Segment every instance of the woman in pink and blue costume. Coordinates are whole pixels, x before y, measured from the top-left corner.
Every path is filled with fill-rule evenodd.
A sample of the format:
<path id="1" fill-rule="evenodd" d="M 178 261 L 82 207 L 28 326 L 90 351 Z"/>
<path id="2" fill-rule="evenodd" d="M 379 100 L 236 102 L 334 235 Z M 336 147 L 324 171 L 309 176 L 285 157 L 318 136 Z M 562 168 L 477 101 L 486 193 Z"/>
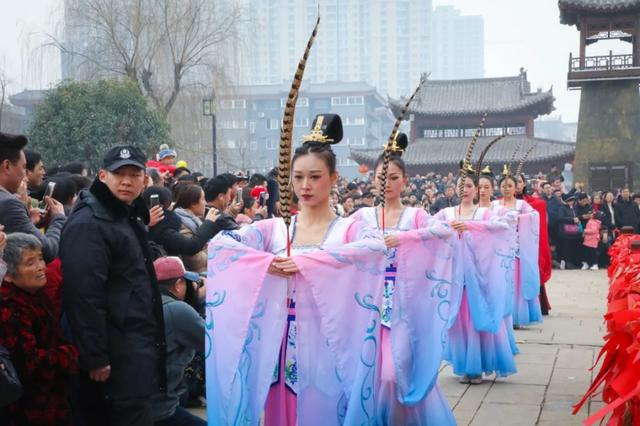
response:
<path id="1" fill-rule="evenodd" d="M 385 179 L 381 179 L 383 156 L 379 158 L 375 168 L 375 181 L 379 191 L 383 190 L 381 180 L 386 182 L 384 207 L 362 208 L 353 215 L 354 219 L 360 220 L 384 233 L 388 250 L 382 309 L 382 348 L 380 391 L 378 397 L 378 424 L 445 425 L 455 425 L 455 420 L 448 402 L 437 384 L 437 377 L 445 341 L 451 304 L 456 304 L 459 294 L 451 279 L 453 272 L 452 256 L 455 233 L 448 225 L 435 221 L 430 222 L 427 213 L 421 209 L 401 206 L 400 198 L 407 182 L 406 169 L 400 155 L 406 144 L 398 143 L 403 147 L 392 151 Z M 413 359 L 413 363 L 422 367 L 419 376 L 409 378 L 422 384 L 422 390 L 409 399 L 399 395 L 398 378 L 406 367 L 406 359 L 415 357 L 416 353 L 421 356 Z M 438 272 L 430 270 L 433 275 L 448 276 L 445 285 L 437 289 L 427 278 L 428 274 L 408 265 L 424 265 L 428 268 L 440 264 Z M 406 327 L 413 328 L 412 341 L 429 349 L 409 355 L 410 345 L 403 348 L 392 345 L 406 336 Z M 410 268 L 411 280 L 425 290 L 421 297 L 403 298 L 407 289 L 407 272 Z M 421 319 L 407 315 L 394 326 L 397 312 L 406 312 L 407 303 L 415 310 L 421 309 Z M 441 299 L 434 298 L 432 288 L 441 295 Z M 395 139 L 400 140 L 407 139 L 403 133 Z M 438 304 L 429 302 L 438 300 Z"/>
<path id="2" fill-rule="evenodd" d="M 503 198 L 493 201 L 494 212 L 499 215 L 509 213 L 517 215 L 517 235 L 515 243 L 516 256 L 515 269 L 515 283 L 512 312 L 513 326 L 517 328 L 543 321 L 539 297 L 540 291 L 540 276 L 538 262 L 539 246 L 539 213 L 525 201 L 516 198 L 516 180 L 510 173 L 508 166 L 505 166 L 499 185 Z"/>
<path id="3" fill-rule="evenodd" d="M 495 177 L 490 167 L 487 164 L 480 172 L 478 176 L 478 206 L 482 208 L 486 208 L 491 210 L 493 215 L 499 217 L 504 216 L 515 227 L 517 223 L 517 214 L 504 208 L 497 208 L 492 204 L 495 187 Z M 505 314 L 505 322 L 509 339 L 513 354 L 515 355 L 519 354 L 519 350 L 517 346 L 513 328 L 512 311 L 512 307 L 510 302 L 514 299 L 515 285 L 515 274 L 510 273 L 505 278 L 507 285 L 507 289 L 506 298 L 510 308 Z M 503 261 L 515 262 L 516 245 L 515 234 L 512 234 L 513 253 L 513 257 L 509 260 L 504 259 Z M 510 272 L 515 267 L 515 263 L 513 267 L 508 269 Z M 478 163 L 478 167 L 482 166 Z"/>
<path id="4" fill-rule="evenodd" d="M 513 271 L 513 261 L 512 236 L 515 231 L 513 224 L 506 220 L 494 217 L 491 209 L 477 206 L 474 202 L 477 192 L 477 180 L 471 168 L 464 182 L 464 189 L 460 206 L 451 207 L 441 210 L 434 218 L 450 223 L 452 227 L 460 233 L 458 241 L 459 248 L 454 261 L 458 268 L 462 268 L 460 280 L 465 284 L 457 316 L 448 334 L 448 342 L 444 357 L 452 366 L 455 375 L 461 376 L 461 383 L 482 384 L 482 375 L 496 374 L 500 378 L 517 372 L 505 319 L 510 309 L 511 303 L 507 296 L 509 289 L 507 278 Z"/>
<path id="5" fill-rule="evenodd" d="M 303 144 L 294 154 L 292 180 L 301 209 L 290 225 L 291 257 L 286 257 L 287 229 L 282 219 L 260 221 L 239 231 L 218 236 L 209 245 L 207 297 L 207 344 L 205 350 L 207 366 L 207 405 L 209 425 L 259 424 L 263 418 L 266 425 L 312 425 L 373 424 L 375 417 L 375 399 L 378 380 L 380 333 L 380 306 L 384 279 L 385 247 L 380 235 L 351 219 L 338 218 L 329 207 L 330 191 L 337 178 L 335 157 L 328 143 L 312 140 Z"/>

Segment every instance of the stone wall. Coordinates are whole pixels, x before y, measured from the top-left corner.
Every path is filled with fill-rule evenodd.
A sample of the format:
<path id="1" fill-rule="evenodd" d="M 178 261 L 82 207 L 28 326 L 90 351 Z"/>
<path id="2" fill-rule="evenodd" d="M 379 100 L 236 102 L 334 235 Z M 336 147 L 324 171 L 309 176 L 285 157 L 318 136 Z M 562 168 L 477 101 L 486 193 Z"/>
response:
<path id="1" fill-rule="evenodd" d="M 640 97 L 637 81 L 584 82 L 582 89 L 575 161 L 574 181 L 589 182 L 589 164 L 630 164 L 633 181 L 636 190 L 640 189 Z"/>

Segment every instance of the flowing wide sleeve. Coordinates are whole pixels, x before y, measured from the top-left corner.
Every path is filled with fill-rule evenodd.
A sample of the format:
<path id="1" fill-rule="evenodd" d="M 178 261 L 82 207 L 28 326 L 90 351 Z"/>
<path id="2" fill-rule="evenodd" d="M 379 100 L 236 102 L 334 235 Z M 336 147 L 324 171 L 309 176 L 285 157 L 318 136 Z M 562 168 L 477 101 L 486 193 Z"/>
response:
<path id="1" fill-rule="evenodd" d="M 543 285 L 551 279 L 552 269 L 552 262 L 548 231 L 547 205 L 543 200 L 530 196 L 525 199 L 539 214 L 539 255 L 538 259 L 540 275 L 540 281 Z"/>
<path id="2" fill-rule="evenodd" d="M 284 225 L 274 220 L 260 221 L 260 226 L 249 226 L 238 232 L 224 232 L 213 239 L 208 248 L 208 263 L 206 309 L 206 339 L 205 348 L 208 421 L 210 425 L 249 424 L 258 424 L 277 361 L 286 319 L 287 280 L 266 273 L 273 258 L 270 240 L 275 231 L 284 231 Z"/>
<path id="3" fill-rule="evenodd" d="M 540 288 L 539 245 L 540 239 L 540 227 L 539 223 L 540 217 L 538 213 L 526 203 L 523 211 L 518 217 L 518 240 L 520 264 L 520 277 L 523 297 L 527 300 L 533 300 L 539 296 Z"/>
<path id="4" fill-rule="evenodd" d="M 399 234 L 399 243 L 397 255 L 397 272 L 391 326 L 391 347 L 397 379 L 398 400 L 407 405 L 414 405 L 420 402 L 430 391 L 436 382 L 445 342 L 446 333 L 452 317 L 457 309 L 461 292 L 461 283 L 457 281 L 454 269 L 454 259 L 457 248 L 457 233 L 447 224 L 438 220 L 431 220 L 428 226 Z"/>
<path id="5" fill-rule="evenodd" d="M 494 333 L 498 331 L 503 322 L 505 316 L 512 312 L 514 284 L 515 252 L 516 230 L 515 226 L 516 220 L 514 214 L 509 214 L 499 217 L 494 217 L 489 220 L 467 222 L 469 230 L 462 233 L 461 250 L 461 258 L 464 270 L 464 283 L 469 301 L 471 319 L 476 330 Z"/>
<path id="6" fill-rule="evenodd" d="M 295 276 L 296 300 L 298 382 L 298 424 L 310 425 L 374 424 L 374 408 L 379 363 L 380 309 L 386 260 L 384 243 L 379 233 L 367 231 L 362 222 L 354 222 L 346 232 L 345 245 L 334 249 L 327 248 L 321 251 L 294 256 L 294 260 L 301 272 Z"/>

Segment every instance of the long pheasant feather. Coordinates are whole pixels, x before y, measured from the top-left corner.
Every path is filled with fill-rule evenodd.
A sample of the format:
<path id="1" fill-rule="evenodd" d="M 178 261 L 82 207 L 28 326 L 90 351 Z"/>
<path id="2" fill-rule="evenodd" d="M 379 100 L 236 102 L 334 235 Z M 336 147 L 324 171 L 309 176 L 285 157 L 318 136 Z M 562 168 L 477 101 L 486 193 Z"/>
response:
<path id="1" fill-rule="evenodd" d="M 484 127 L 487 117 L 487 113 L 483 114 L 479 127 L 476 130 L 467 148 L 463 162 L 463 166 L 461 172 L 461 178 L 459 184 L 458 191 L 458 195 L 461 203 L 463 197 L 465 181 L 468 176 L 466 166 L 471 164 L 472 155 L 478 138 L 480 136 L 481 132 Z"/>
<path id="2" fill-rule="evenodd" d="M 290 250 L 289 237 L 288 232 L 291 221 L 291 196 L 290 179 L 291 171 L 292 141 L 295 107 L 308 58 L 313 44 L 317 35 L 320 18 L 319 13 L 316 23 L 307 44 L 303 55 L 298 64 L 293 80 L 284 111 L 280 135 L 278 173 L 278 180 L 280 195 L 280 213 L 286 225 L 287 231 L 287 250 L 289 255 Z"/>
<path id="3" fill-rule="evenodd" d="M 537 144 L 534 144 L 528 149 L 522 158 L 517 167 L 515 177 L 519 176 L 522 172 L 523 166 L 526 160 L 531 153 L 536 148 Z"/>
<path id="4" fill-rule="evenodd" d="M 511 174 L 513 169 L 513 164 L 515 160 L 517 155 L 521 148 L 523 144 L 523 141 L 520 141 L 520 142 L 516 147 L 507 166 L 508 173 Z"/>
<path id="5" fill-rule="evenodd" d="M 412 94 L 408 99 L 399 114 L 397 118 L 387 142 L 384 152 L 384 156 L 382 165 L 382 169 L 380 177 L 381 187 L 381 195 L 380 193 L 382 212 L 382 230 L 384 233 L 385 226 L 384 213 L 384 209 L 386 201 L 386 184 L 391 153 L 391 149 L 396 137 L 403 119 L 411 103 L 426 80 L 426 76 L 422 76 L 420 82 Z"/>
<path id="6" fill-rule="evenodd" d="M 477 176 L 480 176 L 481 171 L 483 162 L 486 155 L 490 149 L 492 147 L 497 143 L 509 135 L 505 134 L 502 134 L 504 135 L 499 136 L 493 140 L 482 150 L 478 160 L 476 164 L 476 172 Z"/>

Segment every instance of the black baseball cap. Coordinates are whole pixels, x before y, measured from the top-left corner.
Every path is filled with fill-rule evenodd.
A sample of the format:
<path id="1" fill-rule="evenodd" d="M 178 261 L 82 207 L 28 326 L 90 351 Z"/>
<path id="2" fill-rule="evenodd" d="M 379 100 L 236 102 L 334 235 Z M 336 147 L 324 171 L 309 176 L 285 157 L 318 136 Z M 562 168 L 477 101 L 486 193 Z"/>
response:
<path id="1" fill-rule="evenodd" d="M 111 172 L 115 171 L 121 167 L 129 165 L 144 169 L 147 158 L 139 148 L 131 145 L 115 145 L 106 152 L 104 156 L 101 168 Z"/>

